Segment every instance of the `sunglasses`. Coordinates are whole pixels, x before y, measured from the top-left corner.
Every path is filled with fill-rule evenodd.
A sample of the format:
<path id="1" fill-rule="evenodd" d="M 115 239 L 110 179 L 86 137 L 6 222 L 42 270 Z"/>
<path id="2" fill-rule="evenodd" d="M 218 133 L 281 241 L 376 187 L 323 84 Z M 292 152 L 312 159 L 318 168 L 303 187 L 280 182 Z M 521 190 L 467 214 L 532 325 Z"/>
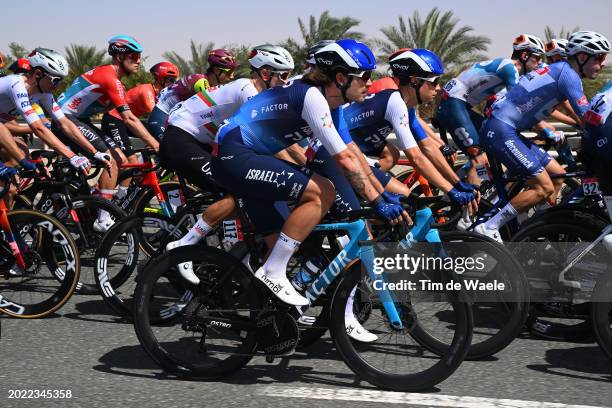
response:
<path id="1" fill-rule="evenodd" d="M 417 78 L 428 82 L 435 86 L 439 85 L 440 81 L 440 76 L 436 76 L 432 77 L 425 78 L 421 77 L 417 77 Z"/>
<path id="2" fill-rule="evenodd" d="M 55 87 L 61 83 L 64 77 L 54 76 L 47 74 L 46 76 L 49 78 L 51 83 L 53 87 Z"/>
<path id="3" fill-rule="evenodd" d="M 232 68 L 228 68 L 216 67 L 218 70 L 224 73 L 229 74 L 233 72 L 233 69 Z"/>
<path id="4" fill-rule="evenodd" d="M 538 63 L 539 62 L 542 60 L 542 55 L 540 54 L 531 54 L 531 57 L 535 59 Z"/>
<path id="5" fill-rule="evenodd" d="M 290 71 L 272 71 L 271 70 L 272 74 L 276 74 L 280 79 L 284 81 L 288 80 L 290 73 Z"/>
<path id="6" fill-rule="evenodd" d="M 349 73 L 348 75 L 355 77 L 361 78 L 364 82 L 368 82 L 370 80 L 372 73 L 372 71 L 362 71 L 358 73 Z"/>
<path id="7" fill-rule="evenodd" d="M 607 54 L 603 53 L 601 54 L 597 54 L 594 56 L 598 63 L 601 64 L 606 60 Z"/>
<path id="8" fill-rule="evenodd" d="M 136 61 L 140 59 L 141 58 L 141 54 L 139 53 L 129 53 L 125 55 L 127 56 L 126 57 L 131 60 Z"/>

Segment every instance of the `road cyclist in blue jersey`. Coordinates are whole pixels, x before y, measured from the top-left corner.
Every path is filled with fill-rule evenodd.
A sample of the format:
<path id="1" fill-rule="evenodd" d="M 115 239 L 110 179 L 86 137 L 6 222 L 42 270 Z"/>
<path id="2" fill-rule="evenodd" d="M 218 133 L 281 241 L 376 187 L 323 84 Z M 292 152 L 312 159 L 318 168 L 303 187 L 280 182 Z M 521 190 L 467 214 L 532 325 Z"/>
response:
<path id="1" fill-rule="evenodd" d="M 281 301 L 298 306 L 307 305 L 309 301 L 294 289 L 286 275 L 287 263 L 300 244 L 325 215 L 334 202 L 335 190 L 332 182 L 305 167 L 275 158 L 275 154 L 308 137 L 319 139 L 357 193 L 371 204 L 382 217 L 395 223 L 410 219 L 400 204 L 386 201 L 382 191 L 375 188 L 369 178 L 370 168 L 364 166 L 347 146 L 334 125 L 331 111 L 349 101 L 360 101 L 365 98 L 372 70 L 376 67 L 375 56 L 365 44 L 351 39 L 343 39 L 324 47 L 315 54 L 317 69 L 286 85 L 262 92 L 241 106 L 238 112 L 219 130 L 215 142 L 211 164 L 212 174 L 217 182 L 244 198 L 272 210 L 274 201 L 293 201 L 297 203 L 285 221 L 280 234 L 265 263 L 255 274 Z M 257 226 L 258 218 L 253 217 Z"/>
<path id="2" fill-rule="evenodd" d="M 605 59 L 610 50 L 609 41 L 601 34 L 590 31 L 580 31 L 572 34 L 568 41 L 567 48 L 568 60 L 557 62 L 524 75 L 514 87 L 492 105 L 489 116 L 484 123 L 480 132 L 480 142 L 488 154 L 493 156 L 507 168 L 510 175 L 524 177 L 527 181 L 529 189 L 518 194 L 496 214 L 486 222 L 476 226 L 475 231 L 501 241 L 498 231 L 500 227 L 535 205 L 546 200 L 552 201 L 560 188 L 560 182 L 554 183 L 549 174 L 564 173 L 561 166 L 542 150 L 519 133 L 530 129 L 545 118 L 566 99 L 583 122 L 588 109 L 588 100 L 584 94 L 581 79 L 595 79 L 603 69 Z"/>
<path id="3" fill-rule="evenodd" d="M 513 52 L 510 58 L 498 58 L 478 63 L 451 80 L 444 85 L 441 102 L 437 112 L 437 119 L 443 129 L 450 133 L 456 145 L 469 157 L 471 165 L 468 174 L 467 181 L 476 185 L 480 185 L 480 179 L 477 174 L 477 167 L 486 164 L 486 159 L 480 146 L 479 139 L 479 131 L 484 117 L 473 109 L 502 89 L 509 90 L 517 84 L 520 76 L 537 68 L 545 51 L 543 41 L 538 37 L 528 34 L 521 34 L 514 39 L 513 46 Z"/>

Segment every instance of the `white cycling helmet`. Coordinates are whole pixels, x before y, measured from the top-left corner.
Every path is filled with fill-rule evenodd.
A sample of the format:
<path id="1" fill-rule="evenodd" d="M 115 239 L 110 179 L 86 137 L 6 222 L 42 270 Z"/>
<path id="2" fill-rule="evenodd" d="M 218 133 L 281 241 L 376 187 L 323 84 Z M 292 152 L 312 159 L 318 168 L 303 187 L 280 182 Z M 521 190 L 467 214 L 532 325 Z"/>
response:
<path id="1" fill-rule="evenodd" d="M 267 66 L 271 67 L 273 71 L 289 71 L 294 69 L 294 61 L 290 53 L 282 47 L 269 44 L 265 44 L 254 47 L 249 57 L 249 62 L 252 67 L 258 69 Z"/>
<path id="2" fill-rule="evenodd" d="M 567 57 L 567 48 L 568 40 L 564 39 L 553 39 L 545 44 L 546 57 L 552 57 L 558 55 L 562 57 Z"/>
<path id="3" fill-rule="evenodd" d="M 579 31 L 572 34 L 571 35 L 568 41 L 567 48 L 567 54 L 571 56 L 582 52 L 591 55 L 602 54 L 606 54 L 610 52 L 610 44 L 606 37 L 596 32 L 590 31 Z"/>
<path id="4" fill-rule="evenodd" d="M 528 34 L 521 34 L 514 39 L 513 46 L 514 51 L 528 51 L 535 54 L 545 54 L 544 44 L 542 40 L 538 37 Z"/>
<path id="5" fill-rule="evenodd" d="M 49 74 L 62 77 L 66 77 L 68 75 L 69 69 L 68 63 L 64 56 L 50 49 L 42 48 L 36 48 L 28 57 L 31 68 L 40 68 Z"/>

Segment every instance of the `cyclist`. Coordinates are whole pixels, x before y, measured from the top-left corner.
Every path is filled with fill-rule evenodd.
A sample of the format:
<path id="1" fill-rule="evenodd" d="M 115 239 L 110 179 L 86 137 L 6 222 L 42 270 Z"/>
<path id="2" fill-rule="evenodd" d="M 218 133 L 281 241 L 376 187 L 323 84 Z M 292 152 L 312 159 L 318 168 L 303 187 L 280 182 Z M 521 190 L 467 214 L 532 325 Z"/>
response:
<path id="1" fill-rule="evenodd" d="M 176 105 L 170 114 L 167 128 L 162 139 L 160 154 L 162 165 L 167 168 L 175 170 L 195 185 L 205 190 L 209 189 L 211 184 L 215 184 L 210 172 L 210 165 L 212 146 L 217 131 L 222 122 L 229 117 L 244 103 L 260 92 L 272 87 L 286 84 L 289 74 L 294 67 L 294 61 L 288 51 L 281 47 L 268 44 L 253 47 L 250 54 L 249 63 L 252 69 L 250 78 L 241 78 L 220 87 L 211 87 Z M 234 210 L 234 198 L 229 196 L 209 206 L 193 228 L 182 239 L 166 244 L 169 250 L 180 246 L 196 244 Z M 178 265 L 179 273 L 192 283 L 197 284 L 199 280 L 193 271 L 191 261 Z"/>
<path id="2" fill-rule="evenodd" d="M 479 147 L 479 131 L 484 117 L 472 109 L 503 88 L 510 89 L 516 85 L 520 76 L 537 68 L 545 51 L 543 41 L 538 37 L 528 34 L 521 34 L 514 39 L 511 58 L 498 58 L 478 63 L 445 84 L 442 95 L 442 100 L 437 111 L 437 119 L 441 126 L 450 133 L 455 143 L 469 158 L 471 164 L 467 180 L 471 183 L 479 185 L 480 179 L 476 173 L 476 166 L 486 162 L 483 152 Z"/>
<path id="3" fill-rule="evenodd" d="M 238 111 L 217 134 L 211 164 L 212 174 L 216 181 L 267 209 L 268 214 L 273 212 L 273 201 L 296 201 L 297 205 L 288 216 L 278 239 L 265 263 L 255 274 L 280 300 L 293 305 L 307 305 L 309 301 L 293 288 L 286 275 L 286 266 L 294 251 L 327 212 L 334 200 L 334 188 L 331 182 L 306 168 L 275 158 L 274 154 L 311 135 L 319 140 L 338 164 L 349 181 L 361 196 L 370 201 L 379 213 L 388 219 L 398 221 L 407 215 L 398 204 L 387 203 L 379 191 L 375 190 L 367 176 L 368 172 L 347 147 L 334 125 L 330 109 L 334 109 L 348 101 L 361 100 L 366 96 L 370 73 L 375 67 L 375 57 L 367 46 L 355 40 L 345 39 L 329 45 L 318 52 L 315 57 L 319 69 L 310 72 L 300 79 L 281 87 L 276 87 L 258 95 L 242 105 Z"/>
<path id="4" fill-rule="evenodd" d="M 604 196 L 608 211 L 612 216 L 612 103 L 612 81 L 609 81 L 592 99 L 587 112 L 584 117 L 585 125 L 585 131 L 582 136 L 582 147 L 586 160 L 584 161 L 588 170 L 593 172 L 598 177 L 601 191 Z M 604 239 L 604 245 L 612 252 L 612 234 L 608 234 Z"/>
<path id="5" fill-rule="evenodd" d="M 137 72 L 141 63 L 142 46 L 133 37 L 121 35 L 110 38 L 108 42 L 108 52 L 112 59 L 111 64 L 97 67 L 77 77 L 69 87 L 57 98 L 63 112 L 72 120 L 99 152 L 109 152 L 113 155 L 111 171 L 102 173 L 99 179 L 100 196 L 107 199 L 112 199 L 117 183 L 118 170 L 117 163 L 125 161 L 125 156 L 110 137 L 93 125 L 90 118 L 94 115 L 116 108 L 127 128 L 133 134 L 143 140 L 154 149 L 158 150 L 159 144 L 144 126 L 140 120 L 132 113 L 126 100 L 125 88 L 120 80 L 123 76 L 128 76 Z M 101 209 L 94 223 L 94 229 L 105 232 L 114 223 L 108 212 Z M 52 129 L 56 128 L 55 120 Z M 63 133 L 58 129 L 59 134 Z"/>
<path id="6" fill-rule="evenodd" d="M 44 125 L 39 116 L 32 107 L 33 102 L 43 107 L 74 142 L 82 145 L 84 150 L 90 148 L 95 151 L 79 131 L 64 115 L 57 104 L 51 92 L 62 80 L 68 73 L 68 64 L 64 57 L 52 50 L 37 47 L 29 56 L 30 70 L 26 75 L 10 75 L 0 78 L 0 122 L 11 122 L 21 115 L 35 135 L 54 150 L 69 159 L 72 166 L 86 172 L 90 166 L 89 160 L 85 157 L 75 154 L 64 144 Z M 102 161 L 106 158 L 98 155 L 94 157 Z M 15 121 L 14 125 L 19 126 Z"/>
<path id="7" fill-rule="evenodd" d="M 529 189 L 518 194 L 498 213 L 485 223 L 476 226 L 475 231 L 500 240 L 498 229 L 521 213 L 538 203 L 553 198 L 560 187 L 558 183 L 553 184 L 550 175 L 564 172 L 563 168 L 545 152 L 520 135 L 520 132 L 531 128 L 550 114 L 553 109 L 567 99 L 574 110 L 581 119 L 587 113 L 588 101 L 583 92 L 581 78 L 593 79 L 598 76 L 604 65 L 605 58 L 610 51 L 610 44 L 603 35 L 590 31 L 578 31 L 570 36 L 567 47 L 568 60 L 557 62 L 521 77 L 518 83 L 503 97 L 494 103 L 489 116 L 482 127 L 480 140 L 487 153 L 493 155 L 508 168 L 510 174 L 525 177 L 528 181 Z"/>
<path id="8" fill-rule="evenodd" d="M 197 93 L 207 89 L 211 86 L 216 86 L 224 84 L 232 80 L 234 75 L 234 71 L 238 65 L 235 57 L 229 50 L 223 49 L 216 49 L 209 52 L 207 60 L 209 65 L 206 74 L 195 74 L 187 75 L 161 91 L 156 105 L 149 117 L 148 122 L 149 127 L 154 135 L 158 138 L 163 134 L 169 113 L 176 104 L 189 98 Z"/>
<path id="9" fill-rule="evenodd" d="M 567 47 L 568 39 L 552 39 L 545 44 L 545 54 L 548 64 L 558 62 L 567 58 Z"/>

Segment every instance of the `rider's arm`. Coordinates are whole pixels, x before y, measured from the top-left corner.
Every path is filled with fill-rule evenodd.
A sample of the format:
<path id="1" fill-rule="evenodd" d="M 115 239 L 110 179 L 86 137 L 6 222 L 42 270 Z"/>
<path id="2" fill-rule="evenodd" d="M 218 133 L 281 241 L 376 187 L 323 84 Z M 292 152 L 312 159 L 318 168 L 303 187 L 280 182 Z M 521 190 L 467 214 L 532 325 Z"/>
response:
<path id="1" fill-rule="evenodd" d="M 456 173 L 455 173 L 442 153 L 438 145 L 432 138 L 429 137 L 417 143 L 423 152 L 440 173 L 452 184 L 456 183 L 460 180 Z"/>
<path id="2" fill-rule="evenodd" d="M 14 120 L 4 123 L 6 127 L 10 132 L 12 134 L 16 136 L 32 134 L 32 131 L 29 126 L 25 125 L 21 125 L 15 120 Z"/>
<path id="3" fill-rule="evenodd" d="M 318 89 L 312 87 L 306 93 L 301 116 L 311 128 L 313 132 L 313 136 L 320 140 L 323 145 L 328 152 L 335 160 L 343 172 L 349 182 L 360 196 L 370 201 L 377 199 L 380 195 L 373 187 L 368 178 L 366 173 L 364 173 L 357 159 L 342 139 L 334 126 L 328 104 L 325 98 Z"/>
<path id="4" fill-rule="evenodd" d="M 569 66 L 564 67 L 558 79 L 558 87 L 569 103 L 573 111 L 579 120 L 580 127 L 584 126 L 583 118 L 588 109 L 588 101 L 584 93 L 581 80 L 577 73 Z"/>
<path id="5" fill-rule="evenodd" d="M 517 84 L 519 79 L 519 75 L 518 71 L 512 61 L 508 59 L 501 62 L 497 69 L 496 74 L 498 77 L 504 81 L 505 85 L 508 90 Z"/>
<path id="6" fill-rule="evenodd" d="M 16 143 L 11 133 L 6 127 L 0 124 L 0 147 L 4 149 L 12 158 L 18 161 L 22 160 L 26 157 L 24 152 L 19 147 Z"/>
<path id="7" fill-rule="evenodd" d="M 150 133 L 144 126 L 140 120 L 132 113 L 126 105 L 124 109 L 117 108 L 127 128 L 136 136 L 140 138 L 148 145 L 158 152 L 159 149 L 159 143 Z"/>

